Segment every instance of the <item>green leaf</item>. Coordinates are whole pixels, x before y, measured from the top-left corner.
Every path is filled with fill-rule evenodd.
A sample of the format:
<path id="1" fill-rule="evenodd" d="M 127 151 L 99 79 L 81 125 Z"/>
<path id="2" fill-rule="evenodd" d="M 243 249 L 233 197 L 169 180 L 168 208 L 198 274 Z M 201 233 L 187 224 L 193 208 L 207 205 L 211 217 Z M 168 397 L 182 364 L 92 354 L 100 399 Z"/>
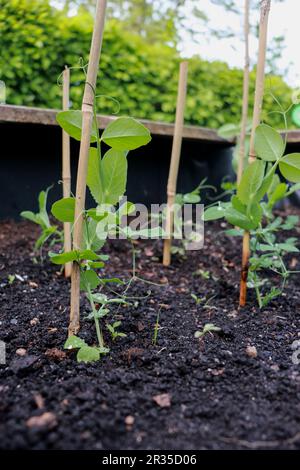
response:
<path id="1" fill-rule="evenodd" d="M 291 154 L 285 155 L 281 160 L 279 164 L 279 167 L 282 174 L 286 179 L 292 182 L 296 183 L 300 182 L 300 153 L 293 153 Z"/>
<path id="2" fill-rule="evenodd" d="M 233 195 L 231 199 L 231 203 L 234 209 L 243 214 L 246 214 L 247 207 L 243 204 L 237 196 L 238 195 Z"/>
<path id="3" fill-rule="evenodd" d="M 290 216 L 289 215 L 285 221 L 286 222 L 282 225 L 282 229 L 286 230 L 290 230 L 294 228 L 297 224 L 299 221 L 299 216 L 291 215 Z"/>
<path id="4" fill-rule="evenodd" d="M 189 204 L 196 204 L 200 202 L 201 201 L 201 197 L 197 194 L 189 193 L 183 195 L 183 202 Z"/>
<path id="5" fill-rule="evenodd" d="M 231 123 L 227 123 L 219 128 L 218 131 L 218 135 L 224 139 L 231 139 L 237 136 L 239 136 L 240 132 L 240 125 L 238 125 Z"/>
<path id="6" fill-rule="evenodd" d="M 118 217 L 120 218 L 125 215 L 128 215 L 132 214 L 135 210 L 135 205 L 132 203 L 128 201 L 124 202 L 119 208 L 117 212 Z"/>
<path id="7" fill-rule="evenodd" d="M 60 112 L 56 115 L 56 119 L 58 123 L 62 128 L 69 135 L 75 139 L 79 141 L 81 140 L 82 122 L 82 112 L 78 110 L 71 110 L 65 111 Z M 93 123 L 91 135 L 91 142 L 97 142 L 97 130 L 93 119 Z"/>
<path id="8" fill-rule="evenodd" d="M 151 140 L 151 136 L 149 130 L 143 125 L 139 122 L 132 118 L 126 117 L 121 117 L 110 123 L 104 131 L 102 135 L 101 140 L 114 149 L 120 151 L 126 151 L 135 149 L 141 146 L 145 145 Z"/>
<path id="9" fill-rule="evenodd" d="M 260 205 L 261 204 L 255 203 L 251 205 L 249 210 L 249 214 L 248 214 L 255 227 L 253 228 L 255 228 L 260 224 L 262 219 L 263 211 Z"/>
<path id="10" fill-rule="evenodd" d="M 77 361 L 87 363 L 97 361 L 100 359 L 100 353 L 98 349 L 99 348 L 92 347 L 85 345 L 84 346 L 80 348 L 77 354 Z"/>
<path id="11" fill-rule="evenodd" d="M 204 221 L 208 221 L 220 219 L 224 217 L 225 215 L 225 208 L 220 205 L 216 206 L 214 206 L 207 209 L 205 211 L 203 215 L 203 219 Z"/>
<path id="12" fill-rule="evenodd" d="M 68 338 L 64 345 L 64 349 L 78 349 L 83 347 L 87 345 L 86 344 L 85 341 L 78 337 L 74 335 Z"/>
<path id="13" fill-rule="evenodd" d="M 59 220 L 63 222 L 73 222 L 74 220 L 75 208 L 75 198 L 71 197 L 67 197 L 69 198 L 64 198 L 60 199 L 53 204 L 51 210 L 52 214 Z"/>
<path id="14" fill-rule="evenodd" d="M 102 278 L 101 280 L 101 284 L 113 283 L 120 284 L 125 284 L 124 281 L 123 281 L 118 278 Z"/>
<path id="15" fill-rule="evenodd" d="M 127 175 L 127 159 L 124 152 L 111 149 L 104 155 L 101 165 L 101 169 L 103 177 L 104 187 L 104 204 L 110 204 L 115 205 L 123 195 L 126 189 Z"/>
<path id="16" fill-rule="evenodd" d="M 263 197 L 267 192 L 269 189 L 273 179 L 275 168 L 273 168 L 272 172 L 266 176 L 264 178 L 262 184 L 255 194 L 252 197 L 252 203 L 256 203 L 261 201 Z"/>
<path id="17" fill-rule="evenodd" d="M 290 243 L 280 243 L 276 244 L 276 247 L 287 252 L 291 252 L 295 253 L 300 251 L 299 250 L 297 247 Z"/>
<path id="18" fill-rule="evenodd" d="M 232 207 L 228 207 L 226 210 L 225 215 L 226 220 L 231 224 L 235 226 L 237 226 L 245 230 L 251 230 L 256 228 L 256 224 L 252 221 L 245 215 L 238 211 Z"/>
<path id="19" fill-rule="evenodd" d="M 286 194 L 287 188 L 287 184 L 283 183 L 279 183 L 269 198 L 268 204 L 272 207 L 276 202 L 284 198 Z"/>
<path id="20" fill-rule="evenodd" d="M 39 212 L 38 216 L 41 220 L 46 228 L 50 228 L 50 224 L 46 206 L 47 204 L 48 191 L 53 187 L 51 186 L 44 191 L 40 191 L 38 198 L 39 206 Z"/>
<path id="21" fill-rule="evenodd" d="M 87 271 L 82 271 L 80 275 L 80 289 L 84 291 L 86 291 L 89 286 L 90 290 L 94 290 L 100 283 L 101 282 L 98 276 L 95 271 L 91 270 L 85 270 Z"/>
<path id="22" fill-rule="evenodd" d="M 272 178 L 272 180 L 270 186 L 268 190 L 268 197 L 275 191 L 277 187 L 280 183 L 280 179 L 278 174 L 274 174 Z"/>
<path id="23" fill-rule="evenodd" d="M 19 215 L 24 218 L 33 222 L 39 224 L 39 222 L 36 216 L 37 215 L 30 211 L 24 211 Z"/>
<path id="24" fill-rule="evenodd" d="M 300 182 L 298 183 L 297 183 L 293 185 L 289 188 L 287 193 L 286 196 L 287 197 L 291 195 L 296 191 L 300 190 Z"/>
<path id="25" fill-rule="evenodd" d="M 101 161 L 99 157 L 97 149 L 92 146 L 89 151 L 88 171 L 87 176 L 87 185 L 95 201 L 99 204 L 104 203 L 103 194 L 103 188 L 101 176 Z"/>
<path id="26" fill-rule="evenodd" d="M 94 251 L 90 249 L 87 249 L 80 252 L 79 253 L 79 258 L 82 260 L 87 260 L 94 261 L 99 259 L 99 255 L 94 252 Z"/>
<path id="27" fill-rule="evenodd" d="M 90 219 L 90 220 L 85 223 L 84 222 L 83 231 L 85 245 L 88 249 L 92 249 L 94 251 L 98 251 L 102 248 L 105 243 L 106 239 L 99 239 L 97 235 L 96 230 L 98 222 L 94 219 Z"/>
<path id="28" fill-rule="evenodd" d="M 244 172 L 240 183 L 237 190 L 237 195 L 240 200 L 244 205 L 248 205 L 252 201 L 253 201 L 258 191 L 262 184 L 264 178 L 265 164 L 262 160 L 257 160 L 249 165 Z"/>
<path id="29" fill-rule="evenodd" d="M 54 264 L 58 264 L 58 265 L 62 264 L 62 265 L 72 261 L 78 260 L 79 254 L 77 250 L 72 250 L 74 251 L 66 252 L 61 254 L 49 253 L 49 256 L 51 260 Z"/>
<path id="30" fill-rule="evenodd" d="M 127 175 L 127 159 L 124 151 L 119 151 L 112 149 L 107 151 L 102 160 L 100 160 L 97 150 L 98 149 L 92 148 L 90 150 L 88 167 L 87 184 L 95 201 L 100 205 L 103 204 L 110 204 L 115 205 L 123 195 L 126 189 Z"/>
<path id="31" fill-rule="evenodd" d="M 95 269 L 99 269 L 104 267 L 105 265 L 105 263 L 101 261 L 97 262 L 92 262 L 88 265 L 92 268 Z"/>
<path id="32" fill-rule="evenodd" d="M 42 233 L 40 237 L 36 240 L 35 244 L 35 248 L 36 250 L 40 248 L 51 236 L 51 235 L 55 233 L 57 228 L 58 227 L 54 226 L 46 229 L 44 228 Z"/>
<path id="33" fill-rule="evenodd" d="M 284 152 L 285 146 L 284 142 L 281 136 L 278 132 L 268 125 L 262 124 L 257 127 L 255 131 L 255 151 L 258 157 L 265 161 L 275 161 L 281 158 Z"/>

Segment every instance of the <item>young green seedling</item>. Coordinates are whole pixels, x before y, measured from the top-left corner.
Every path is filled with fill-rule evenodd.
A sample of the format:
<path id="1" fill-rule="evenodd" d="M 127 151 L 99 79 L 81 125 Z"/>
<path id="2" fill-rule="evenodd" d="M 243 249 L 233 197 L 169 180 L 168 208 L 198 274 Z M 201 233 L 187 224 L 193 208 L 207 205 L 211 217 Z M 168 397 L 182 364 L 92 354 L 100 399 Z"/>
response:
<path id="1" fill-rule="evenodd" d="M 40 226 L 42 232 L 38 239 L 35 243 L 35 250 L 42 249 L 43 245 L 51 238 L 50 247 L 57 243 L 62 243 L 63 237 L 63 233 L 59 230 L 57 226 L 51 225 L 47 211 L 47 201 L 48 193 L 51 188 L 52 187 L 48 187 L 47 189 L 40 192 L 38 198 L 39 212 L 35 213 L 31 211 L 23 211 L 20 215 L 24 218 Z"/>
<path id="2" fill-rule="evenodd" d="M 285 142 L 277 131 L 264 124 L 260 124 L 256 129 L 255 134 L 255 150 L 257 157 L 256 161 L 247 167 L 243 174 L 241 181 L 236 192 L 232 197 L 230 202 L 219 202 L 216 206 L 208 208 L 205 212 L 204 217 L 205 221 L 224 218 L 232 225 L 248 232 L 250 239 L 250 234 L 255 233 L 258 229 L 263 234 L 262 230 L 265 214 L 269 217 L 269 211 L 277 197 L 274 197 L 274 193 L 278 195 L 278 193 L 283 194 L 281 184 L 275 175 L 278 170 L 283 177 L 293 183 L 300 183 L 300 153 L 294 153 L 285 155 Z M 265 197 L 269 197 L 270 202 L 264 203 Z M 284 195 L 289 192 L 284 191 Z M 246 268 L 248 272 L 249 264 Z"/>
<path id="3" fill-rule="evenodd" d="M 192 293 L 191 296 L 195 302 L 197 306 L 201 304 L 205 299 L 201 297 L 198 297 L 196 294 Z"/>
<path id="4" fill-rule="evenodd" d="M 118 337 L 121 338 L 128 336 L 125 333 L 118 331 L 118 329 L 121 325 L 121 321 L 116 321 L 112 324 L 107 324 L 106 326 L 111 335 L 113 341 L 115 341 Z"/>
<path id="5" fill-rule="evenodd" d="M 90 142 L 97 145 L 90 147 L 87 174 L 87 185 L 96 203 L 96 207 L 87 210 L 83 209 L 81 216 L 83 221 L 83 238 L 81 246 L 68 252 L 56 254 L 50 254 L 52 262 L 56 264 L 64 264 L 71 261 L 80 272 L 80 289 L 85 292 L 91 307 L 91 313 L 90 317 L 94 319 L 98 341 L 97 352 L 93 357 L 100 356 L 105 349 L 103 334 L 100 322 L 101 318 L 107 314 L 107 306 L 112 303 L 125 303 L 124 298 L 107 299 L 103 294 L 92 293 L 95 289 L 108 283 L 123 284 L 118 278 L 106 279 L 98 275 L 98 270 L 104 267 L 107 257 L 99 253 L 105 244 L 109 235 L 117 235 L 122 232 L 130 238 L 137 233 L 128 228 L 124 229 L 121 226 L 122 218 L 129 215 L 134 209 L 134 205 L 129 202 L 119 204 L 126 190 L 127 174 L 127 158 L 128 152 L 147 144 L 151 139 L 148 129 L 133 118 L 127 117 L 120 117 L 110 123 L 100 136 L 97 123 L 96 106 L 93 107 L 93 123 Z M 82 132 L 82 112 L 72 110 L 58 113 L 57 120 L 63 129 L 74 139 L 80 140 Z M 73 227 L 77 222 L 75 215 L 75 197 L 61 199 L 52 205 L 52 213 L 59 221 L 72 223 Z M 101 147 L 104 143 L 110 147 L 103 156 Z M 69 332 L 73 329 L 74 325 L 72 316 Z M 100 309 L 96 308 L 97 303 L 101 305 Z M 71 338 L 78 337 L 72 333 Z M 76 323 L 76 330 L 80 325 Z"/>
<path id="6" fill-rule="evenodd" d="M 13 275 L 9 274 L 8 277 L 8 281 L 9 285 L 12 285 L 14 282 L 16 278 L 16 275 Z"/>
<path id="7" fill-rule="evenodd" d="M 155 324 L 153 337 L 152 342 L 155 346 L 157 343 L 158 335 L 160 327 L 160 326 L 159 322 L 160 318 L 161 307 L 158 311 Z"/>
<path id="8" fill-rule="evenodd" d="M 212 335 L 213 332 L 220 332 L 221 330 L 222 329 L 218 327 L 211 323 L 206 323 L 208 324 L 205 324 L 202 330 L 203 331 L 196 331 L 194 335 L 196 339 L 203 339 L 205 335 L 210 334 Z"/>

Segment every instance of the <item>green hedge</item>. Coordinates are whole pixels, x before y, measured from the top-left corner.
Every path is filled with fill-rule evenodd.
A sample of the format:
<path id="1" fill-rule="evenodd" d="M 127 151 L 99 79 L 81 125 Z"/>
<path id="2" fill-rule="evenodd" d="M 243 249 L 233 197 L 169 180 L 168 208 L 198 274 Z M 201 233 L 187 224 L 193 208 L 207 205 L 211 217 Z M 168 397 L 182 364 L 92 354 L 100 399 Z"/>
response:
<path id="1" fill-rule="evenodd" d="M 92 16 L 82 10 L 76 17 L 67 17 L 61 12 L 51 7 L 46 0 L 0 0 L 0 80 L 5 81 L 7 88 L 7 102 L 13 104 L 42 107 L 59 108 L 61 101 L 61 90 L 57 84 L 58 77 L 65 65 L 74 66 L 78 65 L 80 56 L 87 60 L 93 24 Z M 118 99 L 121 114 L 130 114 L 136 117 L 172 122 L 174 119 L 179 59 L 177 51 L 166 45 L 149 44 L 143 38 L 124 30 L 121 22 L 109 21 L 106 26 L 97 93 Z M 217 127 L 227 122 L 239 122 L 241 112 L 242 80 L 242 70 L 228 68 L 227 64 L 220 62 L 208 62 L 194 56 L 190 61 L 186 121 L 192 124 L 204 126 Z M 266 84 L 286 107 L 290 104 L 291 90 L 280 77 L 268 77 Z M 71 100 L 75 109 L 80 106 L 82 88 L 77 85 L 83 82 L 83 73 L 75 68 L 72 72 Z M 265 117 L 268 122 L 276 126 L 282 126 L 282 117 L 277 114 L 267 115 L 270 111 L 276 108 L 271 97 L 266 94 L 264 109 Z M 111 100 L 101 95 L 98 99 L 98 108 L 101 113 L 110 114 L 116 111 L 117 105 Z M 252 72 L 250 107 L 253 103 L 254 76 Z"/>

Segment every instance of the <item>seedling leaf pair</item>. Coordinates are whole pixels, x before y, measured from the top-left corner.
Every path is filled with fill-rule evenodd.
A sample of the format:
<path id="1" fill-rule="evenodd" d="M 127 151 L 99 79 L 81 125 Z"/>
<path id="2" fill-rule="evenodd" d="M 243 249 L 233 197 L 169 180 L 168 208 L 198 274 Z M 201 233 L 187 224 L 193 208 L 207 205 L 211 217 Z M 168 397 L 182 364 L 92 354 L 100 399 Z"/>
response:
<path id="1" fill-rule="evenodd" d="M 127 117 L 121 117 L 110 123 L 106 128 L 101 136 L 101 140 L 114 149 L 118 151 L 124 151 L 133 150 L 148 143 L 152 139 L 147 128 L 133 118 Z M 58 123 L 70 136 L 79 141 L 81 140 L 82 126 L 82 112 L 78 110 L 70 110 L 58 113 L 56 117 Z M 91 135 L 91 143 L 97 142 L 97 128 L 94 120 Z"/>

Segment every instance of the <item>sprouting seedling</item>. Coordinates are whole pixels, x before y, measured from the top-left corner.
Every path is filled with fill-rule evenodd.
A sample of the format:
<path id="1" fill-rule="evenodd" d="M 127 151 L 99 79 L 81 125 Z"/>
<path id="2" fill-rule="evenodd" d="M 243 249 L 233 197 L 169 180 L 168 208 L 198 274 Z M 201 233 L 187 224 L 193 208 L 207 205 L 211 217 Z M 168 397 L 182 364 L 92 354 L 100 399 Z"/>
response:
<path id="1" fill-rule="evenodd" d="M 106 326 L 111 335 L 113 341 L 114 341 L 118 338 L 122 338 L 127 336 L 125 333 L 118 331 L 118 329 L 121 325 L 122 322 L 120 321 L 116 321 L 111 324 L 107 324 Z"/>
<path id="2" fill-rule="evenodd" d="M 94 104 L 93 109 L 93 121 L 90 142 L 96 143 L 96 147 L 89 147 L 87 175 L 87 184 L 97 206 L 86 211 L 83 207 L 79 216 L 76 207 L 76 201 L 74 197 L 62 198 L 52 205 L 52 214 L 62 222 L 71 222 L 74 234 L 72 251 L 58 254 L 50 254 L 52 262 L 56 264 L 65 264 L 73 261 L 73 270 L 78 271 L 80 278 L 80 289 L 85 292 L 91 307 L 91 312 L 88 318 L 94 319 L 98 343 L 96 348 L 97 353 L 92 357 L 100 356 L 105 349 L 101 320 L 109 312 L 108 305 L 112 303 L 125 303 L 124 296 L 109 299 L 102 294 L 93 292 L 99 287 L 103 287 L 108 283 L 123 284 L 118 278 L 102 279 L 98 270 L 104 267 L 104 262 L 108 258 L 98 253 L 105 244 L 110 234 L 117 235 L 121 229 L 120 224 L 122 217 L 130 214 L 134 207 L 131 202 L 120 203 L 126 189 L 127 173 L 127 156 L 128 152 L 148 143 L 151 139 L 148 129 L 136 120 L 129 117 L 119 118 L 110 123 L 100 137 L 97 122 L 96 108 Z M 69 135 L 77 140 L 81 140 L 83 122 L 82 112 L 73 110 L 58 113 L 57 120 L 61 126 Z M 76 337 L 79 329 L 79 298 L 72 292 L 72 304 L 69 328 L 69 336 Z M 82 239 L 80 244 L 77 243 L 79 235 L 77 223 L 82 222 Z M 101 146 L 103 142 L 111 148 L 102 156 Z M 130 230 L 127 238 L 132 238 Z M 136 278 L 134 266 L 134 274 L 133 278 Z M 96 304 L 101 304 L 99 309 Z"/>
<path id="3" fill-rule="evenodd" d="M 20 215 L 24 218 L 40 226 L 42 232 L 40 236 L 37 240 L 35 244 L 35 250 L 41 249 L 46 242 L 51 238 L 50 247 L 56 243 L 61 242 L 63 237 L 62 233 L 57 226 L 51 224 L 47 210 L 47 203 L 48 193 L 51 188 L 52 187 L 48 187 L 47 189 L 40 192 L 38 198 L 39 212 L 35 213 L 31 211 L 23 211 Z"/>
<path id="4" fill-rule="evenodd" d="M 195 302 L 197 306 L 198 305 L 201 304 L 204 300 L 204 298 L 200 297 L 199 298 L 196 294 L 192 293 L 191 296 Z"/>
<path id="5" fill-rule="evenodd" d="M 252 235 L 257 231 L 261 230 L 267 219 L 267 224 L 270 217 L 270 211 L 274 206 L 273 202 L 286 193 L 286 187 L 281 186 L 280 180 L 276 176 L 277 169 L 285 179 L 293 183 L 300 183 L 300 153 L 285 154 L 285 142 L 280 134 L 275 130 L 269 126 L 262 124 L 256 128 L 254 144 L 257 157 L 255 161 L 249 165 L 244 172 L 236 193 L 232 196 L 231 201 L 226 203 L 220 202 L 217 206 L 208 208 L 205 212 L 204 219 L 207 220 L 219 219 L 224 217 L 230 224 L 243 230 L 249 235 L 249 242 Z M 244 281 L 247 280 L 249 268 L 250 250 L 247 251 L 247 264 L 244 257 Z M 240 305 L 243 306 L 245 298 L 245 291 L 243 286 L 240 299 Z M 270 200 L 266 203 L 262 201 L 266 197 Z"/>
<path id="6" fill-rule="evenodd" d="M 8 277 L 8 281 L 9 285 L 12 285 L 16 278 L 16 275 L 13 275 L 9 274 Z"/>
<path id="7" fill-rule="evenodd" d="M 159 324 L 161 308 L 158 311 L 154 328 L 154 332 L 152 342 L 155 346 L 157 344 L 158 334 L 160 328 L 160 324 Z"/>
<path id="8" fill-rule="evenodd" d="M 222 329 L 218 327 L 211 323 L 206 323 L 208 324 L 205 324 L 202 330 L 203 331 L 196 331 L 194 335 L 196 339 L 197 338 L 200 339 L 204 338 L 205 335 L 209 333 L 212 335 L 213 332 L 220 332 L 221 330 Z"/>
<path id="9" fill-rule="evenodd" d="M 288 269 L 284 260 L 284 256 L 288 253 L 299 253 L 297 246 L 298 239 L 294 237 L 288 237 L 278 242 L 276 236 L 277 231 L 283 232 L 295 227 L 299 220 L 298 216 L 289 216 L 286 221 L 279 217 L 262 227 L 251 233 L 251 247 L 252 255 L 249 261 L 249 268 L 248 287 L 255 289 L 258 303 L 260 308 L 264 307 L 272 300 L 282 294 L 288 279 L 291 274 L 298 273 L 298 271 L 292 271 Z M 270 283 L 263 273 L 272 272 L 281 278 L 281 286 L 273 286 L 267 291 Z"/>
<path id="10" fill-rule="evenodd" d="M 70 336 L 64 344 L 64 348 L 68 350 L 78 350 L 77 355 L 77 361 L 86 363 L 90 362 L 99 361 L 101 355 L 109 353 L 109 349 L 104 347 L 102 348 L 98 347 L 94 347 L 88 346 L 86 342 L 82 339 L 76 336 Z"/>
<path id="11" fill-rule="evenodd" d="M 204 279 L 206 280 L 210 279 L 210 272 L 207 270 L 199 269 L 192 274 L 195 276 L 200 276 Z"/>

